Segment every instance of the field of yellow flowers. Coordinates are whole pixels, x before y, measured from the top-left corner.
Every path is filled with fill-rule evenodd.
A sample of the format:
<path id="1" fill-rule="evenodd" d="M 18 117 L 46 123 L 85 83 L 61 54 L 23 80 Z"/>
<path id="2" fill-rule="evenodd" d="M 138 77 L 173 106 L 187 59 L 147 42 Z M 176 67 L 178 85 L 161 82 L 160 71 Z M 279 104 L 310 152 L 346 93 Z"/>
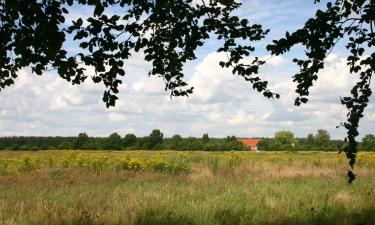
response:
<path id="1" fill-rule="evenodd" d="M 114 172 L 125 171 L 151 171 L 175 174 L 176 173 L 189 172 L 190 167 L 186 159 L 186 154 L 181 153 L 175 154 L 163 154 L 162 152 L 151 157 L 130 157 L 128 153 L 109 154 L 104 152 L 100 153 L 96 152 L 64 151 L 62 153 L 50 151 L 36 153 L 28 152 L 14 155 L 5 153 L 4 157 L 0 158 L 0 176 L 9 176 L 20 175 L 29 172 L 35 172 L 42 169 L 61 168 L 83 168 L 93 172 L 99 175 L 105 170 L 110 170 Z"/>
<path id="2" fill-rule="evenodd" d="M 359 153 L 356 168 L 357 180 L 350 186 L 346 181 L 347 162 L 344 156 L 328 152 L 205 152 L 151 151 L 60 151 L 52 150 L 31 152 L 13 151 L 0 151 L 0 225 L 10 225 L 23 224 L 48 225 L 56 224 L 73 225 L 118 225 L 122 224 L 143 225 L 161 224 L 166 225 L 201 225 L 247 224 L 264 225 L 268 224 L 281 225 L 288 224 L 297 225 L 338 224 L 349 225 L 360 224 L 375 225 L 375 154 L 367 152 Z"/>

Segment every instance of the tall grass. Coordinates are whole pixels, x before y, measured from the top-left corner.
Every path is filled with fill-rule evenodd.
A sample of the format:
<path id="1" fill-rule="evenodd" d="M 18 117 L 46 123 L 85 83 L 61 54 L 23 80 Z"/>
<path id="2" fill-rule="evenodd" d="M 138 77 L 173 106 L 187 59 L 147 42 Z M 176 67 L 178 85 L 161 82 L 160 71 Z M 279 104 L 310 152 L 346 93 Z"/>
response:
<path id="1" fill-rule="evenodd" d="M 346 163 L 344 158 L 335 154 L 321 153 L 243 153 L 219 153 L 193 152 L 181 154 L 174 152 L 128 152 L 128 156 L 115 152 L 86 153 L 90 160 L 108 156 L 107 161 L 123 158 L 145 160 L 142 162 L 150 162 L 156 167 L 145 170 L 116 170 L 116 164 L 104 163 L 99 173 L 87 167 L 79 166 L 79 162 L 62 166 L 59 162 L 68 156 L 59 152 L 50 152 L 22 153 L 0 152 L 0 160 L 21 160 L 25 166 L 29 164 L 23 161 L 23 157 L 29 157 L 33 160 L 39 159 L 39 165 L 36 169 L 30 164 L 30 171 L 0 177 L 0 224 L 9 225 L 19 224 L 52 225 L 58 224 L 71 225 L 118 225 L 122 224 L 173 225 L 189 224 L 216 225 L 232 224 L 279 225 L 288 224 L 297 225 L 340 224 L 347 225 L 362 224 L 375 225 L 375 154 L 366 153 L 361 155 L 357 169 L 358 178 L 353 185 L 348 185 L 344 177 Z M 165 171 L 164 161 L 175 165 L 190 166 L 188 172 L 176 173 Z M 52 155 L 54 163 L 48 162 Z"/>

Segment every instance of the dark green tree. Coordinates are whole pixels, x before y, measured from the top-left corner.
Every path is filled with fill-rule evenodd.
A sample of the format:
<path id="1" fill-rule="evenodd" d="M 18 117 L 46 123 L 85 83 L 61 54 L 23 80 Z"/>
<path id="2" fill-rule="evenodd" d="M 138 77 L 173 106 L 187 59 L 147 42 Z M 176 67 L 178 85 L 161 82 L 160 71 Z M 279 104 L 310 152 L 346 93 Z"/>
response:
<path id="1" fill-rule="evenodd" d="M 293 132 L 288 130 L 283 130 L 285 131 L 280 131 L 276 132 L 274 136 L 274 140 L 271 145 L 270 148 L 273 150 L 283 150 L 290 151 L 295 149 L 297 142 L 298 141 L 294 138 L 294 134 Z"/>
<path id="2" fill-rule="evenodd" d="M 375 136 L 372 134 L 368 134 L 366 135 L 362 138 L 362 142 L 360 146 L 361 151 L 362 150 L 369 151 L 375 151 Z"/>
<path id="3" fill-rule="evenodd" d="M 315 140 L 314 135 L 310 133 L 311 134 L 308 134 L 306 141 L 306 142 L 308 149 L 314 149 L 315 145 Z"/>
<path id="4" fill-rule="evenodd" d="M 202 137 L 202 142 L 204 143 L 208 143 L 210 140 L 208 133 L 204 133 Z"/>
<path id="5" fill-rule="evenodd" d="M 237 141 L 237 140 L 236 136 L 232 135 L 234 136 L 227 136 L 226 139 L 227 142 L 236 141 Z"/>
<path id="6" fill-rule="evenodd" d="M 273 141 L 273 139 L 269 138 L 264 138 L 257 144 L 257 148 L 262 151 L 269 151 L 274 150 L 276 149 L 272 149 Z"/>
<path id="7" fill-rule="evenodd" d="M 132 134 L 128 134 L 124 137 L 123 144 L 124 142 L 124 147 L 128 147 L 135 146 L 137 142 L 137 138 L 136 135 Z"/>
<path id="8" fill-rule="evenodd" d="M 58 149 L 63 150 L 68 150 L 73 149 L 73 145 L 72 142 L 65 142 L 61 143 L 58 147 Z"/>
<path id="9" fill-rule="evenodd" d="M 19 150 L 21 150 L 25 151 L 30 150 L 30 146 L 26 145 L 23 145 L 19 147 Z"/>
<path id="10" fill-rule="evenodd" d="M 154 129 L 148 137 L 146 142 L 147 148 L 148 149 L 154 149 L 163 142 L 163 133 L 158 129 Z"/>
<path id="11" fill-rule="evenodd" d="M 82 149 L 83 145 L 89 140 L 89 136 L 85 133 L 79 133 L 78 135 L 73 142 L 72 145 L 74 149 Z"/>
<path id="12" fill-rule="evenodd" d="M 275 140 L 276 141 L 283 145 L 287 145 L 292 146 L 292 145 L 294 142 L 294 133 L 292 131 L 286 130 L 284 131 L 280 131 L 276 132 L 274 136 Z"/>
<path id="13" fill-rule="evenodd" d="M 118 133 L 114 132 L 106 139 L 105 143 L 104 148 L 108 150 L 121 150 L 122 146 L 121 136 Z"/>
<path id="14" fill-rule="evenodd" d="M 327 130 L 321 129 L 320 128 L 314 138 L 315 144 L 320 150 L 330 150 L 326 148 L 330 148 L 330 135 Z"/>
<path id="15" fill-rule="evenodd" d="M 174 150 L 179 150 L 177 149 L 181 148 L 182 143 L 183 139 L 182 138 L 179 134 L 175 134 L 175 136 L 174 134 L 170 140 L 170 148 Z"/>

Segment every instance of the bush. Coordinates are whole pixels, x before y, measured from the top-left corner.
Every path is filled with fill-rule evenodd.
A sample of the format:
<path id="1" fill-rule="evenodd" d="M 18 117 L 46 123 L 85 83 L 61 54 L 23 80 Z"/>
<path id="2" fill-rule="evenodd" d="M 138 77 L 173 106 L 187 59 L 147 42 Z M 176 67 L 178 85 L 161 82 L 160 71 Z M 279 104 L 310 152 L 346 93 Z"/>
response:
<path id="1" fill-rule="evenodd" d="M 6 149 L 13 150 L 19 150 L 19 145 L 15 144 L 14 144 L 10 146 Z"/>
<path id="2" fill-rule="evenodd" d="M 36 151 L 40 150 L 40 148 L 36 146 L 33 146 L 31 147 L 30 148 L 31 151 Z"/>
<path id="3" fill-rule="evenodd" d="M 61 143 L 58 147 L 58 149 L 63 150 L 68 150 L 73 149 L 73 145 L 72 142 L 65 142 Z"/>
<path id="4" fill-rule="evenodd" d="M 27 145 L 23 145 L 18 149 L 20 150 L 27 151 L 25 150 L 30 150 L 30 147 Z"/>

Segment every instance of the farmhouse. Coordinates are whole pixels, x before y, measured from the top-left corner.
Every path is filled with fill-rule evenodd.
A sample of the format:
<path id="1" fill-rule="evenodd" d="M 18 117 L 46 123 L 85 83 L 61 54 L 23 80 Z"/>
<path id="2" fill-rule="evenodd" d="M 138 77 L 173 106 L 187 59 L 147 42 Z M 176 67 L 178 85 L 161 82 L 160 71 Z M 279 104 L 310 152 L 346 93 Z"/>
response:
<path id="1" fill-rule="evenodd" d="M 256 151 L 258 150 L 257 145 L 261 139 L 262 138 L 239 138 L 238 140 L 241 142 L 251 150 L 255 150 Z"/>

